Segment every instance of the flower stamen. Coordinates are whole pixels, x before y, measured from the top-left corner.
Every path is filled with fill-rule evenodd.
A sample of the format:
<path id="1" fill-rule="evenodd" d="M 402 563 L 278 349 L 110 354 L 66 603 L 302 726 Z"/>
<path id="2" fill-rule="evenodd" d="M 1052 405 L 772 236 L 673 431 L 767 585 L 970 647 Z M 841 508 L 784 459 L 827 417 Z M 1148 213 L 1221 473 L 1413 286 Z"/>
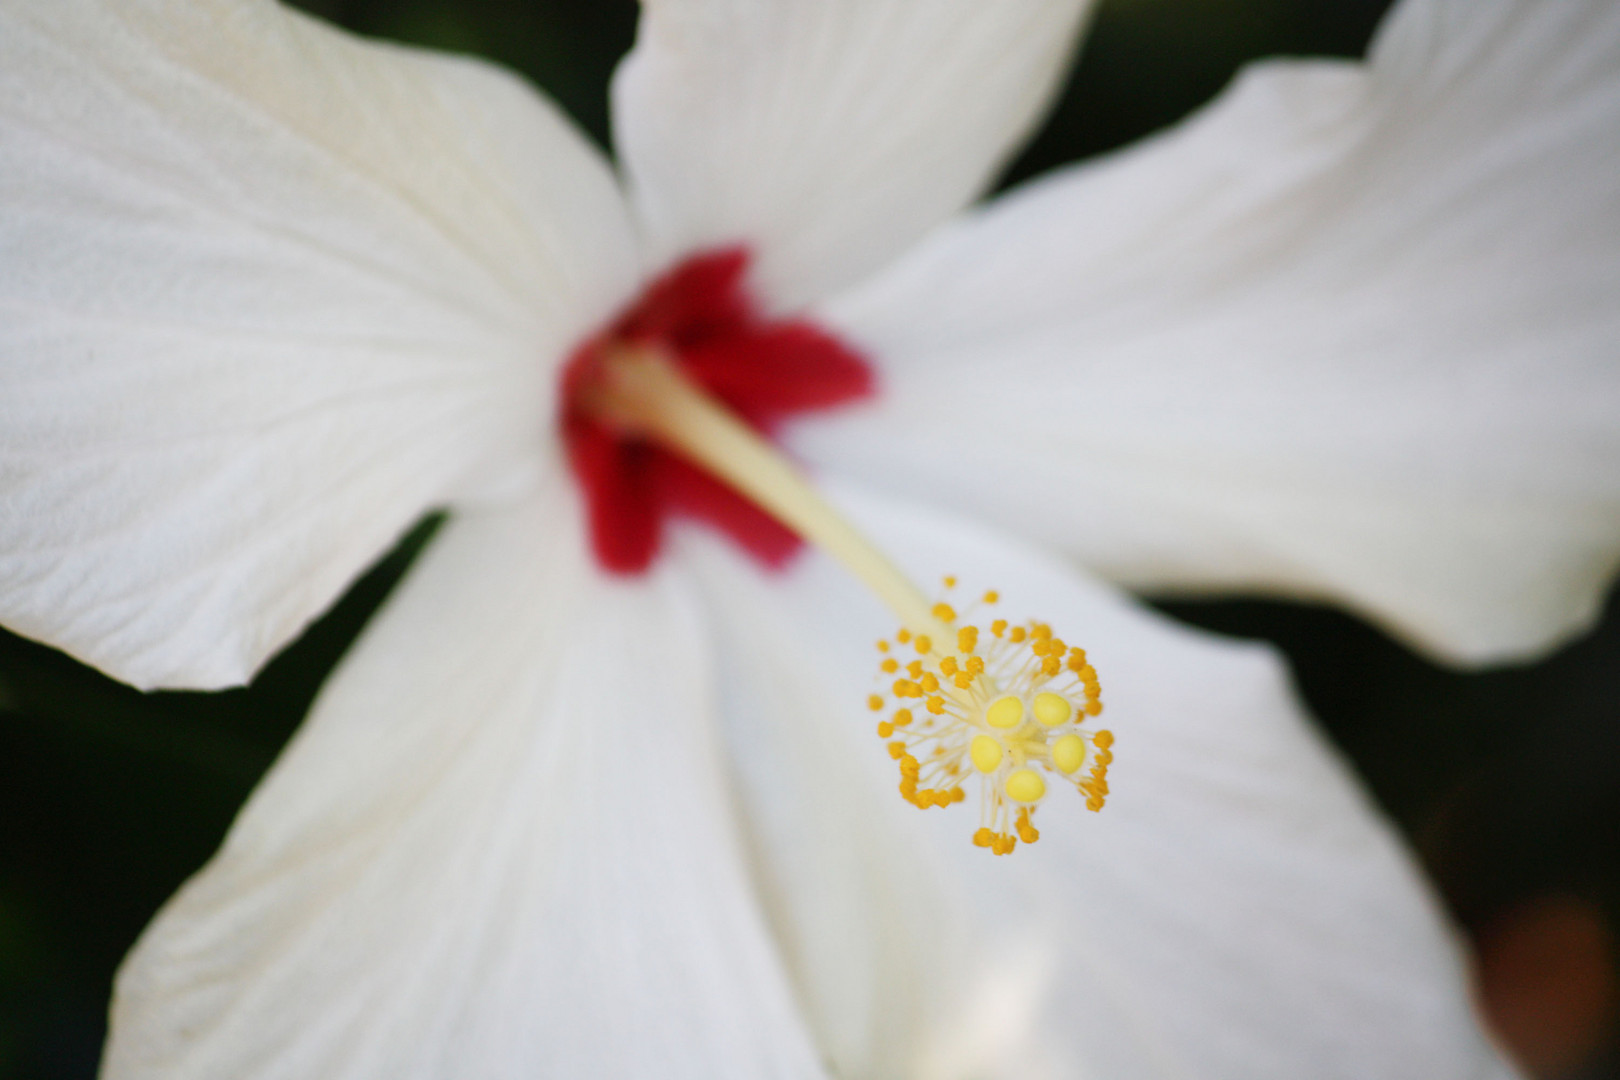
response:
<path id="1" fill-rule="evenodd" d="M 1049 792 L 1048 778 L 1075 786 L 1093 812 L 1104 805 L 1113 736 L 1107 730 L 1084 731 L 1082 725 L 1102 712 L 1100 683 L 1084 652 L 1055 636 L 1050 626 L 1033 620 L 1017 626 L 1000 617 L 990 621 L 988 638 L 968 619 L 1000 603 L 1000 593 L 990 589 L 960 612 L 945 600 L 933 602 L 826 502 L 781 453 L 684 375 L 666 352 L 655 344 L 626 344 L 603 357 L 578 402 L 600 421 L 683 454 L 751 499 L 791 529 L 840 560 L 901 618 L 893 643 L 879 640 L 881 691 L 868 695 L 868 708 L 877 714 L 905 701 L 875 727 L 899 767 L 901 796 L 920 809 L 944 807 L 965 801 L 964 779 L 979 777 L 981 824 L 972 841 L 1000 855 L 1039 839 L 1031 818 Z M 946 591 L 956 588 L 956 578 L 945 578 Z"/>

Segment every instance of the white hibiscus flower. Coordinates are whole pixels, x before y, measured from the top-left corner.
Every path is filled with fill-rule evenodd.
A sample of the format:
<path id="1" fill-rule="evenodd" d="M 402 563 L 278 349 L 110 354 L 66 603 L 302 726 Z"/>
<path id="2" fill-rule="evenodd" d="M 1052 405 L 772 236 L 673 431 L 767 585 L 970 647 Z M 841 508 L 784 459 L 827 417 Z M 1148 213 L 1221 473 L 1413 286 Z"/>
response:
<path id="1" fill-rule="evenodd" d="M 618 173 L 531 89 L 484 64 L 355 40 L 265 0 L 2 0 L 0 26 L 0 619 L 140 686 L 223 686 L 244 680 L 430 506 L 456 513 L 341 668 L 212 861 L 159 915 L 120 974 L 104 1074 L 121 1077 L 890 1076 L 1484 1077 L 1508 1072 L 1476 1028 L 1454 945 L 1401 847 L 1302 717 L 1272 654 L 1177 628 L 1099 583 L 1280 589 L 1344 601 L 1439 652 L 1471 660 L 1532 652 L 1587 623 L 1620 551 L 1620 8 L 1606 1 L 1407 0 L 1382 28 L 1368 61 L 1265 63 L 1176 130 L 963 213 L 1041 112 L 1084 12 L 1082 0 L 652 0 L 614 89 Z M 666 504 L 711 517 L 764 553 L 782 553 L 743 509 L 619 438 L 558 439 L 565 366 L 585 342 L 653 345 L 690 362 L 647 283 L 708 259 L 750 259 L 727 336 L 808 333 L 877 379 L 869 400 L 783 432 L 825 493 L 919 580 L 954 570 L 1081 639 L 1103 673 L 1121 754 L 1107 812 L 1049 799 L 1039 845 L 996 860 L 966 842 L 961 809 L 918 814 L 896 799 L 892 764 L 866 726 L 872 640 L 893 626 L 872 598 L 815 551 L 767 572 L 710 531 L 655 528 Z M 735 355 L 698 378 L 714 392 L 749 366 Z M 609 550 L 636 519 L 641 552 Z"/>

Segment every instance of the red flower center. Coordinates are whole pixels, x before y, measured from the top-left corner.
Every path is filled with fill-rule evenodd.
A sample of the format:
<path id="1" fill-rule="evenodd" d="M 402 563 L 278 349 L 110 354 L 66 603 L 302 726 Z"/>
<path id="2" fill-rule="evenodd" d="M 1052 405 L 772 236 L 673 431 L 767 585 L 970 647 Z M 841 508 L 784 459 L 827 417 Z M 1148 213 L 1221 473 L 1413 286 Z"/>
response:
<path id="1" fill-rule="evenodd" d="M 561 428 L 571 466 L 585 494 L 592 545 L 600 563 L 610 571 L 631 575 L 647 569 L 659 550 L 665 517 L 675 513 L 703 520 L 723 531 L 767 566 L 781 566 L 800 546 L 801 540 L 755 504 L 701 468 L 639 436 L 620 431 L 582 407 L 582 392 L 593 382 L 603 357 L 618 344 L 656 345 L 666 351 L 686 375 L 767 437 L 790 415 L 853 401 L 873 392 L 873 376 L 866 362 L 846 345 L 808 321 L 765 319 L 743 283 L 750 255 L 741 246 L 690 256 L 654 282 L 604 330 L 580 346 L 562 369 Z"/>

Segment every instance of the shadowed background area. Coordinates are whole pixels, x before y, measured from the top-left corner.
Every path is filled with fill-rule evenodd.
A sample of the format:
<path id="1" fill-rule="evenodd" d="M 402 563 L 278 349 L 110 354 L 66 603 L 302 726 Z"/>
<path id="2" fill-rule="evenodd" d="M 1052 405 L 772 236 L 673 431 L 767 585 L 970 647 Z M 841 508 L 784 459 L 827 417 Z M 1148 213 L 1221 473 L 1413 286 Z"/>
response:
<path id="1" fill-rule="evenodd" d="M 1620 1078 L 1615 928 L 1620 925 L 1620 598 L 1617 593 L 1596 632 L 1537 665 L 1465 674 L 1436 668 L 1352 617 L 1320 608 L 1268 601 L 1159 601 L 1167 612 L 1216 632 L 1272 640 L 1285 652 L 1313 710 L 1417 849 L 1451 909 L 1477 947 L 1482 1002 L 1502 1037 L 1534 1076 L 1565 1080 Z M 0 634 L 0 1077 L 88 1078 L 96 1068 L 112 971 L 151 914 L 212 852 L 241 802 L 299 722 L 321 681 L 433 531 L 431 518 L 353 587 L 345 600 L 270 665 L 250 688 L 218 694 L 136 693 L 42 646 Z M 1272 54 L 1359 56 L 1387 4 L 1382 0 L 1106 0 L 1056 112 L 1006 177 L 1008 184 L 1060 163 L 1111 149 L 1171 122 L 1214 95 L 1246 60 Z M 626 0 L 305 0 L 304 7 L 361 32 L 489 56 L 529 75 L 606 146 L 606 84 L 634 33 L 635 7 Z"/>

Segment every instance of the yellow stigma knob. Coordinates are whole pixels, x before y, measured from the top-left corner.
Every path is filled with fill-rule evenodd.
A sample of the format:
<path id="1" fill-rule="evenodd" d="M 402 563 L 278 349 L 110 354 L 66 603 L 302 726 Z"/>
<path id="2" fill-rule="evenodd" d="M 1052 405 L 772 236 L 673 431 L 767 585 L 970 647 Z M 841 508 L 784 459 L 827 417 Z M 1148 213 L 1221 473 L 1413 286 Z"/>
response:
<path id="1" fill-rule="evenodd" d="M 1015 770 L 1007 779 L 1005 787 L 1008 796 L 1015 801 L 1023 803 L 1032 803 L 1041 799 L 1045 794 L 1046 786 L 1039 774 L 1030 768 Z"/>
<path id="2" fill-rule="evenodd" d="M 1073 708 L 1067 699 L 1057 693 L 1043 692 L 1036 696 L 1033 702 L 1033 712 L 1038 722 L 1047 727 L 1056 727 L 1068 721 L 1073 713 Z"/>
<path id="3" fill-rule="evenodd" d="M 1059 738 L 1052 743 L 1050 750 L 1054 766 L 1063 774 L 1071 774 L 1077 771 L 1084 762 L 1086 752 L 1084 741 L 1079 735 L 1069 734 Z"/>
<path id="4" fill-rule="evenodd" d="M 986 774 L 993 772 L 999 767 L 1003 757 L 1004 751 L 1000 743 L 991 736 L 981 734 L 974 737 L 970 744 L 970 756 L 975 769 Z"/>
<path id="5" fill-rule="evenodd" d="M 1023 704 L 1018 697 L 1004 696 L 991 704 L 986 711 L 986 721 L 993 727 L 1007 729 L 1016 727 L 1022 722 L 1024 714 Z"/>

